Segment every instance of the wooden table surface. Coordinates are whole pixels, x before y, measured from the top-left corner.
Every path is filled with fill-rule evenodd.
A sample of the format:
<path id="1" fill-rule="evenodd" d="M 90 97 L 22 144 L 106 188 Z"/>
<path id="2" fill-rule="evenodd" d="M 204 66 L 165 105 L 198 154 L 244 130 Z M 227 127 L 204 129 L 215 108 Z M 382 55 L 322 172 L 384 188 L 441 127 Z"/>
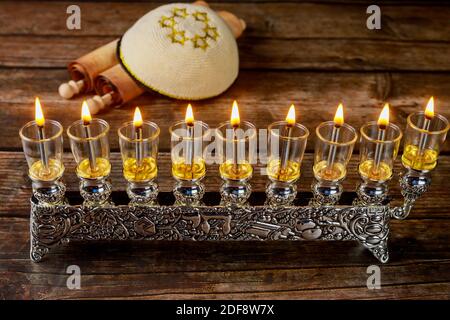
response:
<path id="1" fill-rule="evenodd" d="M 29 211 L 30 183 L 18 133 L 19 128 L 33 117 L 33 100 L 36 95 L 41 97 L 47 118 L 57 119 L 66 127 L 79 117 L 82 97 L 67 102 L 56 94 L 59 83 L 68 79 L 65 67 L 68 61 L 118 37 L 140 16 L 162 3 L 130 1 L 114 2 L 78 1 L 82 14 L 82 30 L 70 31 L 65 28 L 67 1 L 1 1 L 0 6 L 0 168 L 0 298 L 27 299 L 96 298 L 205 298 L 332 299 L 429 298 L 448 299 L 450 295 L 450 144 L 446 142 L 429 192 L 420 200 L 407 221 L 392 221 L 390 245 L 391 261 L 383 266 L 355 242 L 251 243 L 125 243 L 72 244 L 55 250 L 43 262 L 36 264 L 29 261 Z M 212 8 L 230 10 L 246 20 L 248 28 L 239 42 L 241 70 L 238 79 L 227 92 L 218 97 L 193 104 L 197 117 L 214 126 L 229 117 L 232 99 L 238 99 L 242 117 L 262 129 L 272 121 L 283 119 L 291 102 L 297 105 L 298 119 L 312 130 L 322 121 L 331 119 L 338 101 L 343 101 L 346 109 L 346 121 L 356 127 L 377 116 L 384 101 L 390 101 L 392 121 L 404 128 L 407 115 L 424 107 L 430 95 L 436 96 L 436 109 L 450 119 L 450 5 L 434 1 L 381 1 L 382 30 L 367 30 L 366 1 L 266 1 L 248 0 L 211 2 Z M 173 100 L 154 93 L 148 93 L 122 108 L 100 115 L 113 127 L 111 139 L 114 190 L 123 192 L 125 184 L 121 176 L 117 137 L 114 133 L 121 123 L 131 118 L 134 106 L 141 106 L 145 116 L 159 124 L 162 130 L 159 182 L 163 191 L 170 191 L 173 182 L 170 176 L 168 127 L 170 123 L 183 118 L 186 102 Z M 313 143 L 310 138 L 299 184 L 300 191 L 308 191 L 312 180 L 311 168 Z M 81 290 L 68 290 L 66 268 L 74 264 L 80 266 L 82 275 Z M 381 266 L 381 290 L 368 290 L 366 268 L 373 264 Z M 66 181 L 69 191 L 77 191 L 78 185 L 69 148 L 66 143 Z M 359 180 L 356 173 L 357 153 L 356 149 L 344 187 L 351 192 Z M 216 191 L 220 182 L 213 166 L 206 181 L 208 190 Z M 257 172 L 252 182 L 256 191 L 264 191 L 265 178 Z M 395 205 L 400 201 L 396 178 L 390 182 Z M 397 162 L 396 174 L 403 170 Z"/>

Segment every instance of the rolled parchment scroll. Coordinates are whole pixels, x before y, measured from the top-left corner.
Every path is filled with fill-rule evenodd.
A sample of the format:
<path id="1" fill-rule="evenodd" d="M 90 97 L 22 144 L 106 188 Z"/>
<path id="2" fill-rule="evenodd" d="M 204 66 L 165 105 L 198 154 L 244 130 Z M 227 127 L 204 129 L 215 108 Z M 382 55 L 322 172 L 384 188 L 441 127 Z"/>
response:
<path id="1" fill-rule="evenodd" d="M 104 107 L 121 105 L 142 94 L 146 90 L 137 84 L 135 80 L 130 77 L 120 64 L 118 64 L 113 67 L 101 73 L 94 81 L 94 87 L 97 95 L 92 98 L 87 100 L 87 103 L 92 114 L 96 114 L 106 108 Z"/>
<path id="2" fill-rule="evenodd" d="M 102 72 L 119 63 L 116 53 L 118 40 L 117 39 L 69 63 L 68 68 L 69 73 L 72 79 L 69 82 L 61 84 L 58 90 L 60 95 L 65 99 L 69 99 L 77 94 L 90 92 L 94 90 L 94 79 Z"/>

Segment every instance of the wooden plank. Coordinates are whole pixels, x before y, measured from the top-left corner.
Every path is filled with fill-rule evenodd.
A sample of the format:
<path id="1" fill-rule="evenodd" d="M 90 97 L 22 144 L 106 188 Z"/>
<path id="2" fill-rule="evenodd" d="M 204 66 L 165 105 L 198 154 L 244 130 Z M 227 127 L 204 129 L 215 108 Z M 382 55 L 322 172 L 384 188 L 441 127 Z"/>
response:
<path id="1" fill-rule="evenodd" d="M 33 299 L 71 298 L 208 299 L 338 299 L 450 299 L 450 249 L 449 245 L 450 209 L 447 186 L 450 172 L 450 156 L 444 155 L 433 175 L 433 185 L 406 221 L 392 221 L 391 263 L 381 266 L 382 290 L 366 289 L 367 266 L 378 263 L 369 252 L 353 242 L 341 243 L 310 242 L 306 243 L 107 243 L 75 244 L 55 250 L 44 263 L 34 264 L 29 261 L 29 197 L 31 192 L 23 153 L 2 151 L 0 158 L 0 298 Z M 437 109 L 449 118 L 449 64 L 448 6 L 416 1 L 388 2 L 390 7 L 382 6 L 384 28 L 375 34 L 366 30 L 364 9 L 367 3 L 362 1 L 310 1 L 286 4 L 252 0 L 245 3 L 219 4 L 218 8 L 230 9 L 245 16 L 251 26 L 240 43 L 242 73 L 234 86 L 222 96 L 195 104 L 196 115 L 213 126 L 229 117 L 231 99 L 238 98 L 243 116 L 263 129 L 272 121 L 284 118 L 287 107 L 292 101 L 298 104 L 299 118 L 312 130 L 320 122 L 331 118 L 338 101 L 343 100 L 347 108 L 346 120 L 356 127 L 376 117 L 382 102 L 387 99 L 393 106 L 392 119 L 403 126 L 407 114 L 423 108 L 429 95 L 437 96 Z M 61 68 L 72 58 L 84 53 L 121 33 L 140 14 L 139 9 L 154 7 L 154 3 L 105 3 L 111 14 L 98 20 L 97 5 L 90 1 L 81 3 L 86 28 L 67 37 L 64 27 L 66 2 L 0 2 L 0 65 L 5 68 L 0 70 L 0 150 L 21 150 L 18 128 L 33 117 L 32 96 L 41 95 L 47 117 L 61 120 L 65 127 L 79 117 L 80 99 L 65 102 L 57 96 L 56 88 L 67 76 Z M 100 115 L 112 125 L 112 149 L 117 150 L 115 131 L 121 123 L 130 119 L 134 105 L 144 106 L 144 114 L 162 126 L 161 151 L 169 150 L 167 128 L 170 123 L 183 118 L 186 102 L 172 100 L 150 93 L 122 109 Z M 159 179 L 162 191 L 170 191 L 172 186 L 169 154 L 162 152 Z M 66 266 L 78 264 L 82 272 L 82 290 L 66 289 Z M 114 191 L 124 190 L 120 157 L 116 152 L 112 155 Z M 68 190 L 76 192 L 78 183 L 71 154 L 65 154 Z M 312 155 L 308 154 L 304 160 L 300 191 L 308 191 L 312 178 L 311 169 Z M 349 167 L 349 176 L 345 183 L 346 190 L 352 190 L 358 181 L 355 154 Z M 215 166 L 208 168 L 207 189 L 216 191 L 220 182 Z M 264 191 L 266 179 L 257 169 L 252 182 L 255 191 Z M 389 72 L 337 73 L 329 70 L 385 70 Z M 399 190 L 395 178 L 391 183 L 393 197 L 399 199 Z M 420 70 L 440 73 L 390 72 L 396 69 L 405 71 Z M 283 69 L 290 72 L 262 71 L 249 69 Z M 333 25 L 333 16 L 348 13 Z M 448 141 L 443 151 L 448 154 L 450 147 Z M 310 72 L 312 69 L 327 71 L 323 73 Z M 397 160 L 396 172 L 402 170 Z M 14 66 L 37 69 L 15 69 Z M 311 136 L 308 151 L 313 148 Z M 406 2 L 409 6 L 397 7 Z"/>
<path id="2" fill-rule="evenodd" d="M 27 166 L 23 154 L 18 152 L 0 152 L 0 204 L 0 216 L 23 217 L 29 217 L 29 199 L 31 195 L 31 186 L 27 174 Z M 447 196 L 448 190 L 447 184 L 450 177 L 450 156 L 441 156 L 439 165 L 433 174 L 433 184 L 427 193 L 418 201 L 411 215 L 412 218 L 421 219 L 439 218 L 450 219 L 450 200 Z M 171 168 L 170 155 L 166 153 L 160 153 L 159 160 L 158 180 L 160 191 L 170 193 L 175 182 L 171 176 Z M 122 175 L 122 165 L 119 153 L 113 153 L 111 158 L 112 166 L 111 178 L 113 185 L 113 191 L 120 191 L 124 194 L 126 183 Z M 67 186 L 67 191 L 78 193 L 78 180 L 75 174 L 75 164 L 71 154 L 67 153 L 64 158 L 65 170 L 64 180 Z M 309 192 L 313 177 L 311 168 L 313 159 L 312 154 L 306 154 L 302 166 L 302 176 L 298 183 L 299 192 Z M 348 167 L 348 175 L 343 184 L 346 192 L 354 191 L 359 181 L 357 170 L 358 157 L 354 155 Z M 207 176 L 204 182 L 208 192 L 218 192 L 221 182 L 218 172 L 217 165 L 209 165 Z M 263 164 L 255 165 L 254 175 L 251 181 L 254 192 L 264 192 L 267 181 Z M 403 171 L 401 164 L 397 160 L 395 170 L 395 176 L 389 183 L 393 200 L 392 205 L 400 205 L 401 200 L 400 189 L 398 185 L 398 174 Z"/>
<path id="3" fill-rule="evenodd" d="M 382 4 L 382 29 L 374 31 L 366 28 L 367 3 L 344 4 L 332 3 L 240 3 L 215 3 L 211 4 L 214 9 L 231 11 L 246 21 L 248 28 L 245 33 L 245 37 L 284 38 L 323 38 L 370 39 L 432 41 L 450 41 L 450 6 L 427 4 L 426 10 L 420 5 L 412 5 L 404 4 L 399 11 L 398 6 L 390 4 Z M 53 35 L 76 36 L 121 36 L 141 15 L 165 3 L 151 2 L 140 3 L 118 2 L 107 3 L 85 2 L 79 4 L 82 14 L 82 29 L 74 31 L 66 29 L 66 8 L 72 3 L 68 2 L 40 2 L 31 6 L 26 1 L 5 1 L 0 4 L 0 35 Z M 108 14 L 104 14 L 103 7 L 108 7 Z"/>
<path id="4" fill-rule="evenodd" d="M 435 71 L 443 72 L 450 70 L 448 59 L 450 55 L 450 42 L 427 42 L 379 40 L 343 39 L 263 39 L 251 37 L 247 37 L 239 42 L 241 69 L 275 69 L 298 70 L 363 70 L 370 71 L 374 70 Z M 91 36 L 82 37 L 66 36 L 12 36 L 2 35 L 0 39 L 0 67 L 65 67 L 69 61 L 78 57 L 116 38 L 109 36 L 105 37 Z"/>
<path id="5" fill-rule="evenodd" d="M 255 124 L 257 128 L 266 128 L 271 123 L 285 118 L 289 105 L 294 102 L 297 106 L 298 121 L 304 123 L 311 132 L 307 149 L 312 152 L 315 127 L 321 122 L 332 120 L 338 101 L 343 101 L 345 106 L 345 120 L 357 129 L 368 121 L 377 119 L 384 100 L 391 103 L 391 121 L 405 128 L 407 115 L 424 108 L 430 95 L 436 96 L 436 110 L 450 119 L 450 92 L 448 88 L 450 84 L 450 74 L 394 73 L 352 73 L 274 72 L 242 71 L 237 80 L 228 91 L 217 98 L 194 102 L 194 110 L 197 118 L 203 120 L 213 128 L 230 117 L 232 99 L 238 99 L 241 116 Z M 80 117 L 80 113 L 82 97 L 68 101 L 60 98 L 57 92 L 58 84 L 68 78 L 65 70 L 50 70 L 40 69 L 32 70 L 16 69 L 10 70 L 0 69 L 0 98 L 0 135 L 0 150 L 21 150 L 22 146 L 18 134 L 20 127 L 34 118 L 34 95 L 40 96 L 47 118 L 60 121 L 65 128 Z M 170 99 L 155 93 L 147 93 L 120 109 L 98 115 L 111 125 L 110 143 L 112 150 L 118 150 L 118 141 L 116 131 L 123 122 L 131 120 L 134 108 L 138 104 L 146 117 L 155 122 L 161 127 L 160 151 L 169 151 L 170 143 L 168 128 L 171 124 L 183 118 L 187 102 Z M 450 144 L 448 141 L 442 149 L 446 152 L 450 151 Z M 66 149 L 70 148 L 65 135 Z"/>
<path id="6" fill-rule="evenodd" d="M 175 243 L 129 242 L 72 244 L 56 250 L 41 264 L 33 264 L 28 259 L 28 223 L 25 219 L 0 218 L 0 282 L 2 298 L 37 298 L 41 299 L 62 298 L 157 298 L 161 299 L 180 298 L 219 298 L 223 299 L 250 298 L 277 298 L 282 299 L 305 298 L 366 298 L 370 299 L 389 298 L 411 299 L 417 297 L 445 299 L 449 297 L 450 279 L 449 266 L 450 262 L 449 237 L 447 230 L 450 226 L 450 221 L 435 220 L 394 222 L 391 242 L 392 262 L 381 266 L 381 290 L 367 290 L 367 266 L 377 263 L 368 252 L 354 242 L 256 243 Z M 81 290 L 68 290 L 65 284 L 67 280 L 66 267 L 73 264 L 79 265 L 82 275 Z"/>

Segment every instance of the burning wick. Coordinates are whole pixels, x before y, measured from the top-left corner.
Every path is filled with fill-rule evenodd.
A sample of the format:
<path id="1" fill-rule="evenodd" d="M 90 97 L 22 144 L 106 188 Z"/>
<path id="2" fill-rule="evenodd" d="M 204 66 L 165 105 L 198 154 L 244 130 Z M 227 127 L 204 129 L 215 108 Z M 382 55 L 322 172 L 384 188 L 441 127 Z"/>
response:
<path id="1" fill-rule="evenodd" d="M 237 174 L 239 169 L 238 164 L 238 139 L 236 135 L 236 131 L 240 126 L 240 118 L 238 106 L 236 99 L 233 103 L 232 108 L 230 123 L 233 129 L 233 134 L 232 138 L 233 142 L 233 150 L 232 148 L 233 156 L 233 171 Z"/>
<path id="2" fill-rule="evenodd" d="M 288 113 L 285 120 L 286 121 L 286 125 L 284 129 L 283 138 L 284 136 L 287 140 L 283 142 L 281 156 L 282 158 L 279 171 L 278 172 L 278 179 L 279 179 L 281 172 L 285 170 L 288 165 L 290 150 L 290 146 L 291 142 L 290 139 L 292 135 L 292 130 L 296 122 L 296 119 L 295 106 L 292 104 L 289 109 Z"/>
<path id="3" fill-rule="evenodd" d="M 142 139 L 143 133 L 142 131 L 143 121 L 141 113 L 139 107 L 136 107 L 134 114 L 133 124 L 135 131 L 135 138 L 137 142 L 135 147 L 136 157 L 137 166 L 139 167 L 142 165 L 143 151 L 143 145 Z"/>
<path id="4" fill-rule="evenodd" d="M 95 152 L 94 147 L 90 138 L 91 137 L 90 126 L 92 119 L 90 114 L 88 105 L 87 105 L 86 101 L 83 101 L 82 106 L 82 113 L 81 118 L 82 118 L 85 135 L 85 137 L 88 141 L 89 151 L 88 155 L 89 157 L 89 162 L 91 171 L 93 172 L 97 171 L 96 160 Z"/>
<path id="5" fill-rule="evenodd" d="M 185 121 L 187 128 L 187 137 L 186 154 L 185 163 L 190 165 L 191 167 L 191 177 L 193 180 L 194 176 L 194 119 L 193 112 L 191 104 L 188 104 L 187 111 L 186 109 Z"/>
<path id="6" fill-rule="evenodd" d="M 35 121 L 37 125 L 38 129 L 38 138 L 40 141 L 39 146 L 41 161 L 44 167 L 45 172 L 48 173 L 49 171 L 49 166 L 47 154 L 45 149 L 45 145 L 43 141 L 41 141 L 45 139 L 44 125 L 45 127 L 45 120 L 41 106 L 40 101 L 38 97 L 36 97 L 35 102 Z"/>
<path id="7" fill-rule="evenodd" d="M 427 143 L 427 134 L 429 131 L 430 126 L 431 122 L 434 117 L 434 97 L 432 96 L 429 100 L 426 107 L 425 112 L 425 116 L 424 123 L 422 129 L 426 132 L 421 132 L 419 142 L 419 150 L 418 155 L 422 157 L 422 155 Z"/>
<path id="8" fill-rule="evenodd" d="M 383 108 L 378 120 L 377 125 L 378 123 L 378 133 L 377 140 L 381 142 L 385 140 L 386 130 L 389 124 L 389 105 L 390 104 L 386 103 Z M 374 163 L 373 172 L 374 174 L 378 174 L 379 166 L 381 162 L 382 155 L 383 149 L 383 144 L 378 142 L 376 145 L 374 159 Z"/>
<path id="9" fill-rule="evenodd" d="M 343 105 L 340 103 L 336 111 L 334 119 L 334 126 L 332 132 L 331 138 L 331 142 L 334 143 L 338 142 L 341 128 L 344 123 Z M 330 148 L 330 149 L 327 160 L 327 167 L 326 171 L 327 173 L 331 173 L 333 168 L 333 165 L 335 161 L 336 153 L 336 145 L 332 144 L 331 143 Z"/>

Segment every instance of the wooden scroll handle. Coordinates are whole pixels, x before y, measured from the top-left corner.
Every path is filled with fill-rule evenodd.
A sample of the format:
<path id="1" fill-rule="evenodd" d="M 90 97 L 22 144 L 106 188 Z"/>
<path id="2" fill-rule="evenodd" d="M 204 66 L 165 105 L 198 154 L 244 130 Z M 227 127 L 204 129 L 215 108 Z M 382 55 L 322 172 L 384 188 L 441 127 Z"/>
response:
<path id="1" fill-rule="evenodd" d="M 96 114 L 100 112 L 104 109 L 113 104 L 114 100 L 114 92 L 110 92 L 101 96 L 97 95 L 94 96 L 86 101 L 88 105 L 91 114 Z"/>
<path id="2" fill-rule="evenodd" d="M 58 91 L 61 96 L 66 99 L 69 99 L 78 94 L 93 91 L 94 87 L 93 83 L 96 76 L 102 72 L 110 68 L 118 63 L 116 52 L 118 39 L 111 42 L 69 63 L 68 70 L 72 80 L 66 83 L 62 83 L 59 87 Z"/>
<path id="3" fill-rule="evenodd" d="M 78 94 L 84 91 L 85 85 L 85 80 L 79 80 L 77 81 L 71 80 L 69 81 L 61 84 L 58 89 L 60 96 L 66 99 L 71 99 L 73 96 Z"/>
<path id="4" fill-rule="evenodd" d="M 246 24 L 244 20 L 239 18 L 232 13 L 231 13 L 227 11 L 218 11 L 217 14 L 223 18 L 231 30 L 233 34 L 236 39 L 240 37 L 245 29 L 246 29 Z"/>

